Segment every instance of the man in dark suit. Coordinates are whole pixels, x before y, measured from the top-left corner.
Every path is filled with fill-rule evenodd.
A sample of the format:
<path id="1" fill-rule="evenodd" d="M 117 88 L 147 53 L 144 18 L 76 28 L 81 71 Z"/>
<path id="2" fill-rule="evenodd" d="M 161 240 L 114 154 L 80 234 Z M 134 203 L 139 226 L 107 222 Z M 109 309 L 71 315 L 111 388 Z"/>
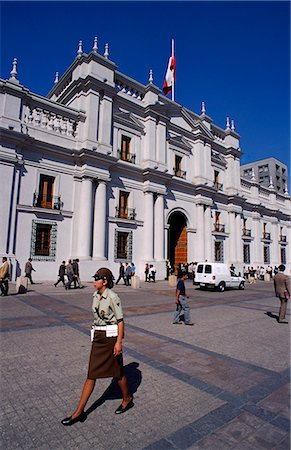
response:
<path id="1" fill-rule="evenodd" d="M 286 312 L 287 308 L 287 304 L 288 300 L 290 297 L 291 288 L 290 287 L 290 277 L 288 277 L 285 273 L 284 275 L 285 267 L 283 264 L 278 267 L 278 272 L 274 277 L 274 285 L 276 296 L 279 297 L 281 305 L 280 306 L 279 312 L 278 323 L 289 323 L 285 319 Z"/>

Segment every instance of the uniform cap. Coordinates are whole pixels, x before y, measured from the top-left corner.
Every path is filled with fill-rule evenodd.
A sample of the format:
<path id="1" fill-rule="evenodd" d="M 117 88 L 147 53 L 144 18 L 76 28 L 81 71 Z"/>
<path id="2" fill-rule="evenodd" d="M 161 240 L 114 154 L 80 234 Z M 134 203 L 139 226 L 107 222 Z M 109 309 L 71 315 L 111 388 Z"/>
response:
<path id="1" fill-rule="evenodd" d="M 105 279 L 109 281 L 112 281 L 114 278 L 112 272 L 107 268 L 102 268 L 98 269 L 93 277 L 98 276 Z"/>

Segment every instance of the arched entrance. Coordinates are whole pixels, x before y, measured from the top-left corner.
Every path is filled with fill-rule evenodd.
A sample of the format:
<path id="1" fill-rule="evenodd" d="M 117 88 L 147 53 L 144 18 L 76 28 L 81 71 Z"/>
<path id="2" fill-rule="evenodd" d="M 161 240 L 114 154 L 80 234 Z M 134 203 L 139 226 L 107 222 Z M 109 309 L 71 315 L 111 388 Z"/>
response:
<path id="1" fill-rule="evenodd" d="M 172 266 L 177 273 L 177 268 L 179 263 L 187 263 L 187 226 L 186 217 L 180 212 L 174 212 L 170 217 L 168 223 L 169 223 L 168 244 L 168 258 Z"/>

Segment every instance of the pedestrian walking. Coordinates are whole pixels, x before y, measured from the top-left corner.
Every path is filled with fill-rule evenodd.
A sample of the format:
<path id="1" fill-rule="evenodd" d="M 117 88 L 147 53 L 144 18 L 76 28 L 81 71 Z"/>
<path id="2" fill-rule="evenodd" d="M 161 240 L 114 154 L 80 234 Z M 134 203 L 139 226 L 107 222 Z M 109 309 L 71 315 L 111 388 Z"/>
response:
<path id="1" fill-rule="evenodd" d="M 61 265 L 59 267 L 58 275 L 58 279 L 56 283 L 54 283 L 55 288 L 60 282 L 62 282 L 65 287 L 65 281 L 64 277 L 66 273 L 66 268 L 65 261 L 62 261 Z"/>
<path id="2" fill-rule="evenodd" d="M 184 282 L 188 277 L 187 272 L 181 272 L 181 278 L 178 279 L 176 290 L 176 310 L 174 314 L 173 324 L 183 324 L 183 321 L 181 321 L 181 316 L 183 312 L 184 317 L 184 321 L 185 325 L 194 326 L 193 322 L 191 322 L 189 301 L 188 303 L 189 296 L 186 293 L 185 283 Z"/>
<path id="3" fill-rule="evenodd" d="M 131 270 L 131 266 L 127 263 L 126 264 L 125 271 L 126 285 L 129 286 L 130 286 L 131 282 L 130 284 L 132 274 Z"/>
<path id="4" fill-rule="evenodd" d="M 32 262 L 32 258 L 29 258 L 25 265 L 25 277 L 27 277 L 30 281 L 31 284 L 35 284 L 34 283 L 32 280 L 32 271 L 36 271 L 35 270 L 32 265 L 31 260 Z"/>
<path id="5" fill-rule="evenodd" d="M 72 263 L 71 259 L 69 259 L 67 264 L 66 267 L 66 273 L 68 280 L 65 286 L 65 289 L 70 289 L 72 284 L 74 280 L 74 275 Z"/>
<path id="6" fill-rule="evenodd" d="M 124 333 L 124 323 L 121 302 L 117 294 L 112 290 L 113 284 L 113 276 L 111 271 L 107 268 L 100 268 L 93 277 L 95 282 L 93 284 L 96 291 L 93 295 L 93 302 L 92 306 L 94 321 L 91 332 L 91 337 L 92 345 L 87 375 L 77 408 L 71 416 L 62 420 L 61 423 L 65 426 L 70 426 L 78 422 L 85 422 L 87 415 L 84 409 L 93 391 L 97 379 L 111 377 L 117 379 L 122 395 L 122 402 L 115 411 L 115 415 L 124 413 L 134 406 L 133 399 L 133 395 L 129 392 L 127 380 L 124 374 L 123 366 L 122 345 L 122 341 Z"/>
<path id="7" fill-rule="evenodd" d="M 146 263 L 144 271 L 145 277 L 145 282 L 148 282 L 149 280 L 149 265 L 150 264 Z"/>
<path id="8" fill-rule="evenodd" d="M 151 264 L 150 263 L 149 272 L 148 280 L 151 281 L 155 282 L 156 272 L 155 266 Z"/>
<path id="9" fill-rule="evenodd" d="M 136 268 L 133 262 L 131 264 L 131 275 L 132 277 L 135 276 Z"/>
<path id="10" fill-rule="evenodd" d="M 278 323 L 289 323 L 285 318 L 287 309 L 287 303 L 291 293 L 290 277 L 285 274 L 284 275 L 285 267 L 282 263 L 278 268 L 278 273 L 274 277 L 274 286 L 276 297 L 279 297 L 280 301 L 279 315 L 278 319 Z"/>
<path id="11" fill-rule="evenodd" d="M 83 288 L 80 278 L 79 273 L 79 259 L 77 258 L 75 259 L 73 259 L 72 267 L 73 269 L 73 276 L 74 288 Z"/>
<path id="12" fill-rule="evenodd" d="M 126 285 L 125 270 L 124 264 L 120 262 L 119 272 L 119 276 L 116 282 L 116 286 L 118 284 L 121 279 L 123 279 L 124 283 L 124 285 Z"/>
<path id="13" fill-rule="evenodd" d="M 2 257 L 2 264 L 0 268 L 0 282 L 1 296 L 6 296 L 8 295 L 9 285 L 9 264 L 7 258 L 8 257 Z"/>

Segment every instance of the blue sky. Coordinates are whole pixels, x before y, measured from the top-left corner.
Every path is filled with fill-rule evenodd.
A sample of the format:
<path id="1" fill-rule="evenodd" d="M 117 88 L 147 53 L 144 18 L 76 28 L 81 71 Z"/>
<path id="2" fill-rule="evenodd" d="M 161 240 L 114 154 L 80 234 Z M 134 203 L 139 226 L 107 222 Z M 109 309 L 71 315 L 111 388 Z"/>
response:
<path id="1" fill-rule="evenodd" d="M 177 75 L 175 101 L 200 114 L 202 100 L 206 103 L 207 113 L 218 126 L 225 127 L 227 116 L 235 120 L 236 130 L 241 136 L 242 163 L 273 156 L 288 164 L 290 173 L 290 3 L 285 1 L 207 2 L 156 2 L 122 2 L 69 2 L 14 2 L 1 2 L 1 78 L 9 78 L 13 58 L 17 56 L 19 79 L 29 90 L 45 96 L 52 87 L 56 70 L 62 74 L 75 58 L 79 40 L 83 39 L 83 50 L 88 53 L 92 48 L 94 36 L 98 36 L 99 52 L 103 54 L 105 42 L 109 43 L 109 58 L 117 64 L 118 70 L 144 84 L 148 81 L 149 68 L 153 69 L 154 83 L 161 88 L 171 48 L 171 37 L 175 39 L 177 66 Z"/>

